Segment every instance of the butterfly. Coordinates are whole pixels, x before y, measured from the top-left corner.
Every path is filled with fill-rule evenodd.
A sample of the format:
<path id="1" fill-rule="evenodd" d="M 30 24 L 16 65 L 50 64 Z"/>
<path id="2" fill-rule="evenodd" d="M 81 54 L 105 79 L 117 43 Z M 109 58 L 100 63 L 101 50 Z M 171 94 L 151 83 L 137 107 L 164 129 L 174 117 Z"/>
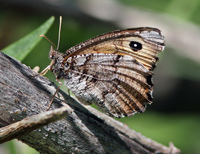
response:
<path id="1" fill-rule="evenodd" d="M 78 99 L 81 103 L 89 105 L 93 103 L 101 110 L 110 116 L 119 118 L 127 116 L 129 117 L 138 112 L 144 112 L 147 104 L 151 104 L 153 99 L 152 95 L 153 89 L 152 76 L 155 65 L 158 60 L 157 53 L 164 50 L 164 37 L 159 29 L 148 27 L 138 27 L 140 28 L 135 28 L 113 31 L 93 38 L 74 46 L 67 50 L 64 54 L 55 49 L 51 46 L 49 57 L 52 61 L 49 67 L 51 71 L 55 74 L 57 79 L 63 79 L 67 87 Z"/>

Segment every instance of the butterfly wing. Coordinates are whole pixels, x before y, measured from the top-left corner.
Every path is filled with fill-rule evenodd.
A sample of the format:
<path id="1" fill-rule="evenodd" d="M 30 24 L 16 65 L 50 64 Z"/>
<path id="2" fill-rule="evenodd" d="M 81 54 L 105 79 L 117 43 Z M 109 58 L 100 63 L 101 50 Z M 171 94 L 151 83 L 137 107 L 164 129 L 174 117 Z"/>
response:
<path id="1" fill-rule="evenodd" d="M 67 86 L 76 96 L 82 103 L 90 104 L 94 103 L 110 116 L 117 117 L 130 116 L 137 112 L 144 112 L 146 104 L 152 103 L 152 72 L 158 59 L 157 57 L 157 53 L 164 50 L 164 38 L 159 30 L 155 28 L 142 27 L 144 28 L 137 28 L 115 31 L 106 34 L 100 35 L 87 41 L 81 43 L 71 48 L 63 55 L 54 51 L 50 52 L 50 56 L 53 61 L 51 69 L 57 76 L 57 78 L 64 78 Z"/>
<path id="2" fill-rule="evenodd" d="M 152 100 L 152 95 L 151 97 L 152 90 L 151 73 L 133 58 L 130 56 L 124 56 L 112 54 L 88 54 L 75 56 L 70 60 L 70 69 L 67 74 L 65 82 L 67 86 L 76 96 L 82 103 L 89 104 L 94 103 L 102 110 L 109 115 L 115 117 L 119 117 L 130 116 L 137 112 L 144 112 L 146 104 L 150 104 Z"/>
<path id="3" fill-rule="evenodd" d="M 157 53 L 164 50 L 164 38 L 161 33 L 159 29 L 146 27 L 140 27 L 142 28 L 137 28 L 122 30 L 114 31 L 106 34 L 100 35 L 96 37 L 77 45 L 71 48 L 67 51 L 65 55 L 65 59 L 72 56 L 85 54 L 92 53 L 104 53 L 108 54 L 129 55 L 131 56 L 140 63 L 144 65 L 145 68 L 151 71 L 155 68 L 155 65 L 158 60 Z"/>

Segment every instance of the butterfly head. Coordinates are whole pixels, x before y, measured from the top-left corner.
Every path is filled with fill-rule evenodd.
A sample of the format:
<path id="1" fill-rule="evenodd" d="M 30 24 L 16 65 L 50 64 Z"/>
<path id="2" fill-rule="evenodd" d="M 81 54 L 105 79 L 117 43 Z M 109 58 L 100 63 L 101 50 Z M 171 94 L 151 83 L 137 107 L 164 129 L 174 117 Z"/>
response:
<path id="1" fill-rule="evenodd" d="M 57 75 L 58 80 L 60 78 L 62 77 L 59 77 L 63 75 L 61 75 L 63 71 L 63 61 L 64 57 L 63 59 L 63 54 L 53 48 L 53 46 L 51 46 L 49 53 L 49 58 L 52 60 L 50 66 L 50 70 L 56 75 Z"/>

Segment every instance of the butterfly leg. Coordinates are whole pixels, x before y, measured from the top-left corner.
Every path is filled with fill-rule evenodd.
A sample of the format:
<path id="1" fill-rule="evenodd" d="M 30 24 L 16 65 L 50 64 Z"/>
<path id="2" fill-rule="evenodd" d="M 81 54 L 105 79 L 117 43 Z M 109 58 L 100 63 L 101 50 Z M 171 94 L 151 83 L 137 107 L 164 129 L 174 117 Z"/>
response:
<path id="1" fill-rule="evenodd" d="M 40 73 L 39 74 L 36 74 L 35 73 L 33 75 L 31 75 L 32 77 L 36 77 L 40 75 L 44 76 L 50 70 L 50 67 L 51 65 L 49 65 Z M 37 66 L 32 70 L 38 73 L 38 71 L 36 69 L 38 69 L 38 68 L 36 68 Z M 36 71 L 35 70 L 36 70 Z"/>
<path id="2" fill-rule="evenodd" d="M 62 82 L 57 79 L 56 80 L 58 81 L 59 85 L 57 89 L 56 90 L 56 91 L 53 96 L 47 108 L 48 111 L 51 106 L 56 94 L 57 94 L 59 90 L 62 83 Z"/>
<path id="3" fill-rule="evenodd" d="M 68 88 L 67 92 L 70 97 L 70 90 Z"/>
<path id="4" fill-rule="evenodd" d="M 32 70 L 37 73 L 39 73 L 40 67 L 39 66 L 35 66 Z"/>
<path id="5" fill-rule="evenodd" d="M 52 65 L 53 65 L 54 61 L 51 61 L 50 65 L 48 65 L 44 70 L 43 68 L 42 72 L 34 76 L 35 77 L 39 76 L 37 75 L 42 75 L 43 76 L 50 70 Z"/>

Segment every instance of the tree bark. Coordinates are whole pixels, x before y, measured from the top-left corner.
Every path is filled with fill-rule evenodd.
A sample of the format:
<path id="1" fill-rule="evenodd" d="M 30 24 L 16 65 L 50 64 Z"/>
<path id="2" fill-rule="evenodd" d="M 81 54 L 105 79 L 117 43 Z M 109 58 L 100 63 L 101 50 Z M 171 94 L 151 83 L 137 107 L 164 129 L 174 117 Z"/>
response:
<path id="1" fill-rule="evenodd" d="M 75 100 L 61 90 L 59 90 L 59 97 L 64 99 L 72 112 L 65 118 L 56 122 L 48 124 L 33 131 L 25 131 L 22 133 L 17 135 L 16 138 L 27 144 L 42 153 L 180 153 L 180 150 L 171 144 L 169 148 L 145 137 L 131 129 L 126 125 L 96 110 L 89 106 L 86 107 Z M 0 52 L 0 123 L 0 127 L 8 126 L 15 122 L 20 121 L 29 116 L 36 115 L 46 110 L 57 87 L 45 77 L 39 75 L 35 76 L 33 71 L 28 67 L 22 64 L 18 61 Z M 56 98 L 55 98 L 50 109 L 53 110 L 62 106 L 63 102 Z"/>

